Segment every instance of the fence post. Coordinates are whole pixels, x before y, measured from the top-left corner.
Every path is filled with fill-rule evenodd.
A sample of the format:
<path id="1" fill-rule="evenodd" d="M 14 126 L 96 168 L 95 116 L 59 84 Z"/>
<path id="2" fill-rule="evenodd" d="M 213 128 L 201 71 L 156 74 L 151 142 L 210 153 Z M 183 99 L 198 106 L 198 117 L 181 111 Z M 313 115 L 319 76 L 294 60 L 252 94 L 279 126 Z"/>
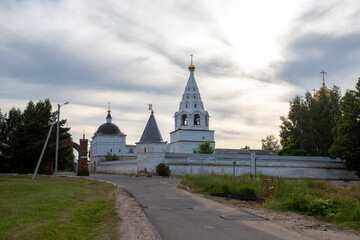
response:
<path id="1" fill-rule="evenodd" d="M 254 152 L 252 153 L 251 154 L 251 173 L 255 175 L 256 177 L 256 153 Z"/>

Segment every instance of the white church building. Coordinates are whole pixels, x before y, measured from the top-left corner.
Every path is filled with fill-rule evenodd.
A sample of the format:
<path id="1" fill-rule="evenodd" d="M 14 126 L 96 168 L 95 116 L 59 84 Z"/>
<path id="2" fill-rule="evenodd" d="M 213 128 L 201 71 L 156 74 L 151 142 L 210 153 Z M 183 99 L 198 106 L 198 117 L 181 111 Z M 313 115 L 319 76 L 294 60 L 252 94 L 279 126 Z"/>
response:
<path id="1" fill-rule="evenodd" d="M 175 130 L 170 133 L 170 143 L 166 145 L 163 141 L 152 111 L 151 115 L 140 140 L 136 145 L 126 145 L 126 136 L 112 121 L 110 106 L 109 107 L 106 122 L 99 127 L 92 138 L 90 150 L 90 163 L 98 163 L 105 160 L 107 155 L 115 155 L 121 160 L 134 158 L 139 153 L 143 152 L 146 148 L 136 149 L 139 145 L 148 144 L 151 142 L 162 143 L 161 151 L 173 153 L 193 153 L 198 149 L 198 145 L 206 141 L 210 141 L 211 147 L 215 148 L 214 134 L 214 130 L 209 130 L 209 113 L 205 110 L 194 75 L 195 67 L 192 58 L 189 67 L 190 75 L 187 82 L 184 93 L 180 102 L 179 110 L 174 114 L 175 124 Z"/>
<path id="2" fill-rule="evenodd" d="M 117 156 L 118 158 L 122 157 L 135 156 L 136 149 L 136 145 L 126 145 L 126 136 L 118 127 L 118 126 L 112 123 L 111 110 L 109 105 L 108 113 L 106 118 L 106 122 L 100 126 L 99 126 L 97 130 L 92 138 L 90 152 L 90 156 L 91 162 L 96 162 L 95 164 L 104 160 L 105 160 L 107 155 Z"/>

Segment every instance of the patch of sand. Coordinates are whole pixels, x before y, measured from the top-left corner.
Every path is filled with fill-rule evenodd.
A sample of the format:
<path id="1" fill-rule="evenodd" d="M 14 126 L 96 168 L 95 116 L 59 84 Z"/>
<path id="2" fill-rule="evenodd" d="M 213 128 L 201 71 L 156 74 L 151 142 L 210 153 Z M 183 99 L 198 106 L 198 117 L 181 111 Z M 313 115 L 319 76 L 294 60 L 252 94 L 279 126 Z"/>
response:
<path id="1" fill-rule="evenodd" d="M 130 194 L 123 189 L 118 186 L 116 193 L 117 194 L 116 205 L 118 213 L 122 219 L 120 228 L 121 232 L 121 239 L 128 240 L 159 240 L 161 239 L 159 234 L 153 225 L 150 223 L 139 205 Z"/>

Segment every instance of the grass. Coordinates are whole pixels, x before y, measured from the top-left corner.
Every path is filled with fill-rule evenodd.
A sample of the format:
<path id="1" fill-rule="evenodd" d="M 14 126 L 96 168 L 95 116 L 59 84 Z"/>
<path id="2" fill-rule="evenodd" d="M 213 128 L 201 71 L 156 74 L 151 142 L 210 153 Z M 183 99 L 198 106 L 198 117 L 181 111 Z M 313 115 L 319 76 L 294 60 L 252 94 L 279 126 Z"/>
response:
<path id="1" fill-rule="evenodd" d="M 30 176 L 6 176 L 2 175 L 0 179 L 0 239 L 114 239 L 118 238 L 118 226 L 120 219 L 116 213 L 115 202 L 115 186 L 110 184 L 87 179 L 71 178 L 66 178 L 58 177 L 56 183 L 52 177 L 42 176 L 37 176 L 36 180 L 32 181 Z"/>
<path id="2" fill-rule="evenodd" d="M 360 185 L 354 186 L 340 186 L 328 181 L 323 181 L 306 179 L 291 179 L 277 178 L 261 175 L 256 177 L 251 174 L 247 174 L 237 177 L 230 175 L 224 175 L 212 174 L 210 175 L 187 175 L 183 177 L 182 184 L 190 187 L 192 192 L 207 194 L 226 193 L 235 194 L 252 197 L 254 196 L 259 197 L 261 189 L 261 184 L 263 179 L 275 179 L 279 181 L 279 187 L 277 195 L 269 198 L 261 203 L 262 207 L 284 211 L 293 211 L 304 215 L 313 216 L 318 219 L 329 222 L 352 229 L 360 230 Z"/>

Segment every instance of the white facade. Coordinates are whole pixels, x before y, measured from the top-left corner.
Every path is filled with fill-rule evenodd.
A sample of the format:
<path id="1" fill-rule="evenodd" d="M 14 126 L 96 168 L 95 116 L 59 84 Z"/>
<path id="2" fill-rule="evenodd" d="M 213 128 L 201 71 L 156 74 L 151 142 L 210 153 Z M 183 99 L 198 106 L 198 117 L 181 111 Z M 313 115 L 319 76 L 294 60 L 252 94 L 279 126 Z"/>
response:
<path id="1" fill-rule="evenodd" d="M 165 161 L 166 143 L 164 142 L 138 142 L 137 145 L 136 149 L 137 157 L 137 167 L 139 172 L 146 172 L 155 173 L 156 171 L 156 166 L 160 163 L 164 163 Z"/>
<path id="2" fill-rule="evenodd" d="M 174 153 L 194 153 L 197 149 L 199 144 L 206 141 L 209 141 L 212 148 L 215 148 L 214 134 L 214 130 L 209 130 L 209 113 L 205 109 L 195 80 L 194 73 L 195 67 L 191 61 L 190 67 L 189 65 L 190 74 L 182 99 L 179 106 L 179 110 L 174 114 L 175 124 L 175 130 L 170 133 L 170 143 L 167 148 L 168 151 Z"/>
<path id="3" fill-rule="evenodd" d="M 135 156 L 136 149 L 136 145 L 126 145 L 126 135 L 120 131 L 120 130 L 116 125 L 112 123 L 112 119 L 110 113 L 110 108 L 108 114 L 106 118 L 106 123 L 102 124 L 95 133 L 92 139 L 90 151 L 90 161 L 92 165 L 96 161 L 97 163 L 106 159 L 106 155 L 114 155 L 120 157 Z"/>
<path id="4" fill-rule="evenodd" d="M 107 155 L 108 154 L 119 156 L 123 156 L 134 155 L 136 151 L 135 148 L 137 147 L 134 145 L 126 145 L 126 135 L 96 135 L 92 138 L 91 149 L 91 157 L 103 157 Z"/>

